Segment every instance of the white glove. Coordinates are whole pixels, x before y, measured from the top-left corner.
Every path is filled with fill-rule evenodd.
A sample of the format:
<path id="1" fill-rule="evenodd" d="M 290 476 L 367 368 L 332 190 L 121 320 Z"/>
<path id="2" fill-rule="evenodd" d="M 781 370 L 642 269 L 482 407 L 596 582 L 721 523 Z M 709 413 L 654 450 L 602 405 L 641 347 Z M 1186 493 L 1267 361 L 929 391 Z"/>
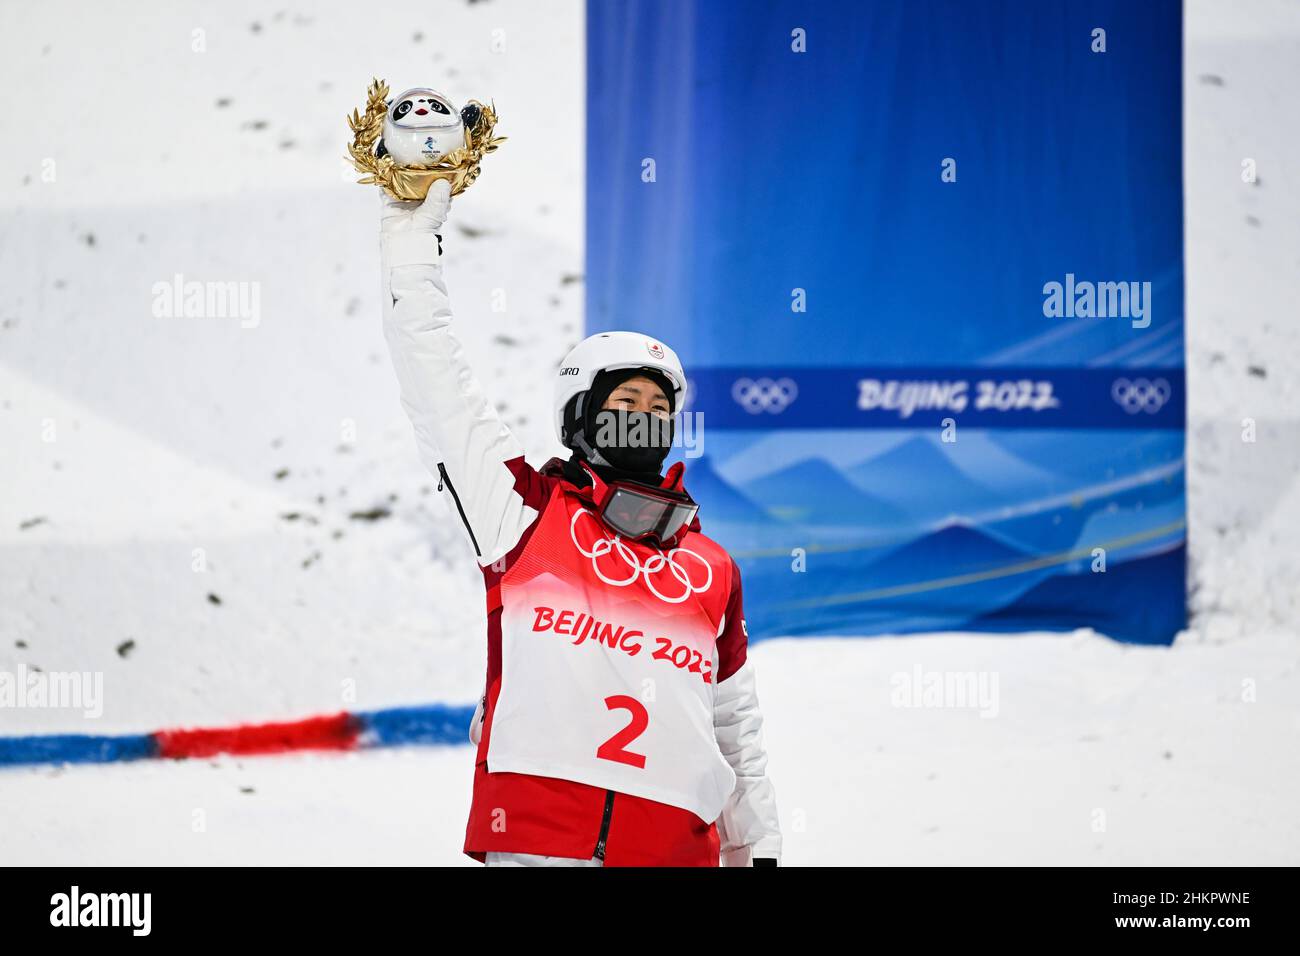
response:
<path id="1" fill-rule="evenodd" d="M 484 711 L 486 695 L 483 695 L 477 704 L 472 720 L 469 731 L 469 738 L 472 743 L 478 745 L 481 739 L 482 729 L 484 717 Z"/>
<path id="2" fill-rule="evenodd" d="M 430 188 L 425 200 L 421 202 L 395 200 L 382 192 L 381 231 L 381 257 L 384 279 L 392 298 L 400 297 L 404 286 L 413 291 L 408 282 L 418 282 L 422 277 L 416 269 L 407 274 L 406 267 L 438 265 L 441 256 L 438 234 L 446 220 L 450 205 L 450 182 L 438 179 Z"/>

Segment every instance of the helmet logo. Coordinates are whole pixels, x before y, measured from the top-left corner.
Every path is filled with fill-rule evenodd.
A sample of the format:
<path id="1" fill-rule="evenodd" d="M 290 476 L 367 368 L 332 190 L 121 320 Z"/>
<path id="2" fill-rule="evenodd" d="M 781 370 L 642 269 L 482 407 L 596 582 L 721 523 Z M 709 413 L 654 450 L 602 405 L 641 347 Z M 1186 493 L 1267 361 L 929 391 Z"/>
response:
<path id="1" fill-rule="evenodd" d="M 664 359 L 664 349 L 658 342 L 647 341 L 647 349 L 650 355 L 656 359 Z"/>

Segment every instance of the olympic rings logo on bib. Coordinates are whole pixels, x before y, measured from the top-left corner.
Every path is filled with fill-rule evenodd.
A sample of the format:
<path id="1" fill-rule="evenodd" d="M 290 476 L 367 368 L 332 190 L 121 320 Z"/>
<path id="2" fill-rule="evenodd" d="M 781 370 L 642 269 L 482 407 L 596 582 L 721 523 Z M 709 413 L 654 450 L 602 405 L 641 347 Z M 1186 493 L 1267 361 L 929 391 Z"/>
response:
<path id="1" fill-rule="evenodd" d="M 642 563 L 635 551 L 617 534 L 611 538 L 603 534 L 594 541 L 589 548 L 579 541 L 576 529 L 577 520 L 585 514 L 599 525 L 598 519 L 585 509 L 580 508 L 573 513 L 570 525 L 570 536 L 579 553 L 591 560 L 593 571 L 601 581 L 615 587 L 628 587 L 641 577 L 652 594 L 665 603 L 680 604 L 694 594 L 708 592 L 713 580 L 713 571 L 708 562 L 695 552 L 685 548 L 675 548 L 667 552 L 658 551 Z M 703 582 L 697 584 L 686 566 L 678 562 L 677 555 L 688 555 L 704 569 Z M 601 567 L 601 559 L 615 552 L 622 561 L 617 566 L 625 569 L 616 576 L 608 575 Z M 656 579 L 671 592 L 681 591 L 680 595 L 664 594 L 656 584 Z"/>

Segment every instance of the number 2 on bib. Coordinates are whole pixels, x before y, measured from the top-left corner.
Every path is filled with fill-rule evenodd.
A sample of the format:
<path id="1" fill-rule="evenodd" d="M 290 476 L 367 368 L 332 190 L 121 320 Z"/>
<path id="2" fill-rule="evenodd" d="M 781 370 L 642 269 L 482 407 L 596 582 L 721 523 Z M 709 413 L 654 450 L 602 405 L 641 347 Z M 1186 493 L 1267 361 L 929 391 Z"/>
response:
<path id="1" fill-rule="evenodd" d="M 630 723 L 600 746 L 595 753 L 597 757 L 644 769 L 646 762 L 646 756 L 625 750 L 626 746 L 643 733 L 649 724 L 649 715 L 645 705 L 635 698 L 625 695 L 616 695 L 606 698 L 604 702 L 608 710 L 628 710 L 632 716 Z"/>

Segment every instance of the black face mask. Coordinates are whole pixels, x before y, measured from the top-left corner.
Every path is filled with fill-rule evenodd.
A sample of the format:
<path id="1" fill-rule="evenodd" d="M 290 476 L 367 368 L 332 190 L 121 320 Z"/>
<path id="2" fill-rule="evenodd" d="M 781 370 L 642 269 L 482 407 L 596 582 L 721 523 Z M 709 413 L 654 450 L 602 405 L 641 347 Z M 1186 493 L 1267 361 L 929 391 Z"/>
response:
<path id="1" fill-rule="evenodd" d="M 618 469 L 629 472 L 658 472 L 671 448 L 673 436 L 673 420 L 651 413 L 618 409 L 604 409 L 593 415 L 592 429 L 587 433 L 589 442 L 609 464 Z"/>

